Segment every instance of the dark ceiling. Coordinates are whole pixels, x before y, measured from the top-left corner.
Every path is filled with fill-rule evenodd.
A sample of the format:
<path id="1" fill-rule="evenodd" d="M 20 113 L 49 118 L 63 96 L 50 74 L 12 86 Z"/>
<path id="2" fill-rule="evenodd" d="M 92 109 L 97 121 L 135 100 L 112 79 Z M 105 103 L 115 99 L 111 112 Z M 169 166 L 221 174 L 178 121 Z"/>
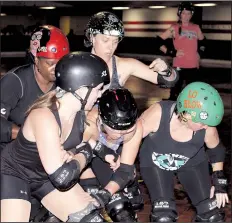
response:
<path id="1" fill-rule="evenodd" d="M 179 5 L 179 1 L 49 1 L 45 2 L 37 1 L 32 2 L 20 1 L 1 1 L 1 13 L 5 13 L 9 15 L 26 15 L 30 14 L 39 16 L 40 15 L 63 15 L 84 16 L 88 16 L 100 11 L 106 10 L 111 11 L 113 6 L 127 6 L 133 8 L 146 8 L 151 5 L 163 5 L 171 7 L 175 7 Z M 38 6 L 41 6 L 41 4 L 46 4 L 46 6 L 51 5 L 57 6 L 56 10 L 44 10 L 38 9 Z M 221 2 L 211 1 L 220 5 L 223 4 L 227 4 L 231 1 L 225 1 Z M 122 11 L 115 10 L 114 13 L 121 15 Z M 55 4 L 63 4 L 68 6 L 66 7 L 60 7 Z"/>

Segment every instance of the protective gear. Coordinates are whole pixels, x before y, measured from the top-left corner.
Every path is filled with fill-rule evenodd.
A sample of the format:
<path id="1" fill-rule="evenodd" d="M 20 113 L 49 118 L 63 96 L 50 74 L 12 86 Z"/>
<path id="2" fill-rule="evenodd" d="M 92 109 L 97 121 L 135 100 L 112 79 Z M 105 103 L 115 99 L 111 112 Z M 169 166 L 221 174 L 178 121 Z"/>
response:
<path id="1" fill-rule="evenodd" d="M 93 152 L 91 147 L 89 143 L 88 142 L 86 143 L 82 143 L 75 148 L 74 155 L 78 154 L 79 153 L 83 154 L 85 157 L 86 161 L 85 166 L 87 166 L 91 161 L 93 157 Z"/>
<path id="2" fill-rule="evenodd" d="M 95 194 L 99 191 L 100 185 L 97 179 L 95 178 L 89 178 L 87 179 L 80 179 L 79 183 L 82 188 L 88 193 L 91 194 Z"/>
<path id="3" fill-rule="evenodd" d="M 63 34 L 61 30 L 53 26 L 47 25 L 39 27 L 40 30 L 38 30 L 42 33 L 42 37 L 40 39 L 40 45 L 37 50 L 36 56 L 38 57 L 42 57 L 50 59 L 61 59 L 62 57 L 70 52 L 69 47 L 69 43 L 67 37 Z M 32 37 L 33 39 L 33 34 Z"/>
<path id="4" fill-rule="evenodd" d="M 152 206 L 152 210 L 150 218 L 151 223 L 152 222 L 176 222 L 178 218 L 175 202 L 172 200 L 157 200 L 153 202 Z"/>
<path id="5" fill-rule="evenodd" d="M 57 64 L 55 70 L 56 81 L 56 85 L 62 89 L 68 92 L 74 92 L 78 89 L 82 87 L 86 87 L 93 88 L 99 85 L 100 83 L 109 84 L 110 80 L 108 67 L 104 60 L 97 56 L 87 52 L 72 52 L 61 59 Z"/>
<path id="6" fill-rule="evenodd" d="M 225 146 L 220 142 L 219 143 L 215 148 L 211 148 L 206 150 L 207 153 L 211 164 L 213 164 L 219 162 L 224 162 L 225 158 L 225 154 L 226 150 Z"/>
<path id="7" fill-rule="evenodd" d="M 69 215 L 68 218 L 67 222 L 100 222 L 104 222 L 104 220 L 100 214 L 98 209 L 97 211 L 96 208 L 93 204 L 94 203 L 90 203 L 87 207 L 82 210 L 75 213 Z"/>
<path id="8" fill-rule="evenodd" d="M 157 48 L 159 50 L 161 46 L 166 45 L 165 43 L 165 39 L 164 41 L 159 35 L 155 37 L 155 45 Z"/>
<path id="9" fill-rule="evenodd" d="M 193 4 L 191 2 L 185 1 L 187 2 L 181 2 L 178 7 L 178 10 L 177 15 L 180 16 L 183 10 L 191 11 L 192 15 L 193 15 L 195 10 Z"/>
<path id="10" fill-rule="evenodd" d="M 115 151 L 109 148 L 105 145 L 102 143 L 98 141 L 97 141 L 96 145 L 93 150 L 93 153 L 104 161 L 105 161 L 105 156 L 108 155 L 112 155 L 116 158 L 114 158 L 114 162 L 116 162 L 118 160 L 119 156 L 116 152 L 115 154 Z"/>
<path id="11" fill-rule="evenodd" d="M 203 57 L 205 53 L 206 45 L 207 42 L 205 37 L 204 36 L 203 40 L 198 40 L 198 52 L 201 58 Z"/>
<path id="12" fill-rule="evenodd" d="M 106 12 L 105 11 L 94 14 L 92 17 L 91 17 L 84 32 L 85 32 L 85 36 L 86 38 L 84 41 L 84 45 L 87 47 L 91 46 L 92 44 L 91 36 L 94 35 L 99 34 L 110 35 L 119 37 L 119 42 L 121 41 L 124 36 L 124 27 L 122 21 L 114 14 L 110 12 Z"/>
<path id="13" fill-rule="evenodd" d="M 60 191 L 66 191 L 70 189 L 78 182 L 80 173 L 80 165 L 78 161 L 76 160 L 71 160 L 70 162 L 66 163 L 65 163 L 60 167 L 52 174 L 48 175 L 48 176 L 55 188 L 56 188 Z"/>
<path id="14" fill-rule="evenodd" d="M 102 83 L 106 84 L 110 84 L 110 78 L 109 73 L 108 66 L 104 60 L 97 56 L 87 52 L 73 52 L 63 57 L 57 64 L 55 70 L 56 81 L 56 85 L 63 90 L 67 92 L 71 92 L 81 103 L 82 120 L 81 131 L 85 130 L 84 129 L 85 114 L 84 109 L 92 89 Z M 88 92 L 83 100 L 75 91 L 82 87 L 89 87 Z"/>
<path id="15" fill-rule="evenodd" d="M 191 115 L 193 122 L 198 123 L 202 123 L 209 126 L 217 126 L 221 121 L 223 117 L 224 113 L 224 107 L 223 102 L 217 90 L 210 85 L 206 83 L 202 82 L 193 82 L 185 87 L 178 96 L 177 101 L 177 110 L 179 114 L 186 112 Z"/>
<path id="16" fill-rule="evenodd" d="M 112 181 L 116 182 L 119 186 L 121 191 L 123 189 L 134 180 L 134 165 L 130 165 L 122 163 L 121 163 L 119 168 L 113 173 L 111 180 Z"/>
<path id="17" fill-rule="evenodd" d="M 197 211 L 197 215 L 195 221 L 196 222 L 224 222 L 225 217 L 225 213 L 219 209 L 217 207 L 217 202 L 215 198 L 213 199 L 208 199 L 204 201 L 199 203 L 196 207 Z"/>
<path id="18" fill-rule="evenodd" d="M 166 56 L 167 54 L 167 56 L 176 57 L 177 50 L 173 47 L 174 48 L 167 48 Z"/>
<path id="19" fill-rule="evenodd" d="M 227 185 L 228 187 L 226 176 L 225 178 L 224 174 L 222 170 L 218 171 L 214 171 L 212 174 L 213 185 L 215 186 L 215 194 L 218 193 L 227 193 Z"/>
<path id="20" fill-rule="evenodd" d="M 144 202 L 143 197 L 140 191 L 137 176 L 134 181 L 129 185 L 125 188 L 124 189 L 124 195 L 128 198 L 132 205 L 134 211 L 140 211 L 142 210 L 144 206 Z"/>
<path id="21" fill-rule="evenodd" d="M 120 193 L 115 193 L 112 197 L 112 198 L 108 205 L 106 205 L 106 210 L 113 222 L 136 222 L 136 215 L 130 203 L 128 198 L 123 195 L 123 193 L 119 192 Z"/>
<path id="22" fill-rule="evenodd" d="M 91 196 L 95 198 L 99 204 L 100 206 L 98 207 L 103 208 L 109 203 L 109 202 L 112 196 L 110 192 L 109 191 L 105 189 L 100 189 L 102 190 L 99 190 L 95 193 L 91 194 Z"/>
<path id="23" fill-rule="evenodd" d="M 176 69 L 172 69 L 175 71 L 175 79 L 170 81 L 171 80 L 167 80 L 164 75 L 162 75 L 158 73 L 157 80 L 158 84 L 162 87 L 165 88 L 169 88 L 174 87 L 177 82 L 179 79 L 179 75 L 177 70 Z"/>
<path id="24" fill-rule="evenodd" d="M 113 129 L 118 130 L 126 130 L 131 128 L 136 123 L 138 115 L 138 112 L 137 105 L 133 96 L 127 89 L 121 88 L 119 89 L 109 89 L 105 91 L 99 101 L 99 112 L 102 122 Z"/>

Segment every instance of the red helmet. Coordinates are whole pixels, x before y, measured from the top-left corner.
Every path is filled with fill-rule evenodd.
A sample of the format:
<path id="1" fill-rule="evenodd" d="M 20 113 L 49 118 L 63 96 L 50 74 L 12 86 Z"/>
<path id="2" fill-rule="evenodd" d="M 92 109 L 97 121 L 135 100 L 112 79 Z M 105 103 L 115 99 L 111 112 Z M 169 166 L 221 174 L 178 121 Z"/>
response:
<path id="1" fill-rule="evenodd" d="M 49 25 L 44 25 L 43 27 L 42 25 L 40 30 L 42 33 L 42 37 L 40 40 L 40 45 L 37 50 L 36 56 L 39 57 L 43 57 L 51 59 L 61 59 L 62 57 L 70 52 L 69 48 L 69 44 L 68 40 L 61 30 L 53 26 Z"/>

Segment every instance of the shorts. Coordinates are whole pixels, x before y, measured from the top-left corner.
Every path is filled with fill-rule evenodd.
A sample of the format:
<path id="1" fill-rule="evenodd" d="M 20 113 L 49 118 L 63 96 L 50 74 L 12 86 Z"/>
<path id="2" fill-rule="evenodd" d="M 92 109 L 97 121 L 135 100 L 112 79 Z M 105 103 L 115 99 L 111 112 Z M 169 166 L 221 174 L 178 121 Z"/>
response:
<path id="1" fill-rule="evenodd" d="M 30 202 L 31 202 L 31 196 L 36 198 L 39 202 L 40 201 L 48 194 L 54 190 L 55 190 L 55 188 L 49 180 L 45 182 L 41 183 L 32 183 L 30 184 L 24 180 L 17 177 L 11 175 L 1 174 L 1 200 L 6 199 L 19 199 L 26 200 Z"/>

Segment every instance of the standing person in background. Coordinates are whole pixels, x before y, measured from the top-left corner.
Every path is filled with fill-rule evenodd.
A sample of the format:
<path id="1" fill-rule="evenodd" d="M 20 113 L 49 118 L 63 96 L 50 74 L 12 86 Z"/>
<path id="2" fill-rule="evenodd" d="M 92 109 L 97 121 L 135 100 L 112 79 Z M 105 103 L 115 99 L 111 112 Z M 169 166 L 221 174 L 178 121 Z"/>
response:
<path id="1" fill-rule="evenodd" d="M 199 68 L 199 54 L 203 53 L 205 49 L 206 38 L 204 36 L 198 24 L 192 24 L 191 20 L 195 10 L 193 4 L 190 2 L 181 2 L 179 5 L 177 14 L 179 18 L 178 22 L 172 26 L 159 36 L 156 37 L 159 46 L 161 51 L 165 53 L 165 55 L 173 57 L 173 67 L 179 71 L 179 80 L 175 87 L 171 89 L 170 100 L 176 100 L 177 96 L 183 88 L 184 80 L 187 84 L 197 79 L 197 76 Z M 172 37 L 173 41 L 174 48 L 167 48 L 165 45 L 165 40 Z M 197 52 L 199 48 L 199 53 Z"/>

